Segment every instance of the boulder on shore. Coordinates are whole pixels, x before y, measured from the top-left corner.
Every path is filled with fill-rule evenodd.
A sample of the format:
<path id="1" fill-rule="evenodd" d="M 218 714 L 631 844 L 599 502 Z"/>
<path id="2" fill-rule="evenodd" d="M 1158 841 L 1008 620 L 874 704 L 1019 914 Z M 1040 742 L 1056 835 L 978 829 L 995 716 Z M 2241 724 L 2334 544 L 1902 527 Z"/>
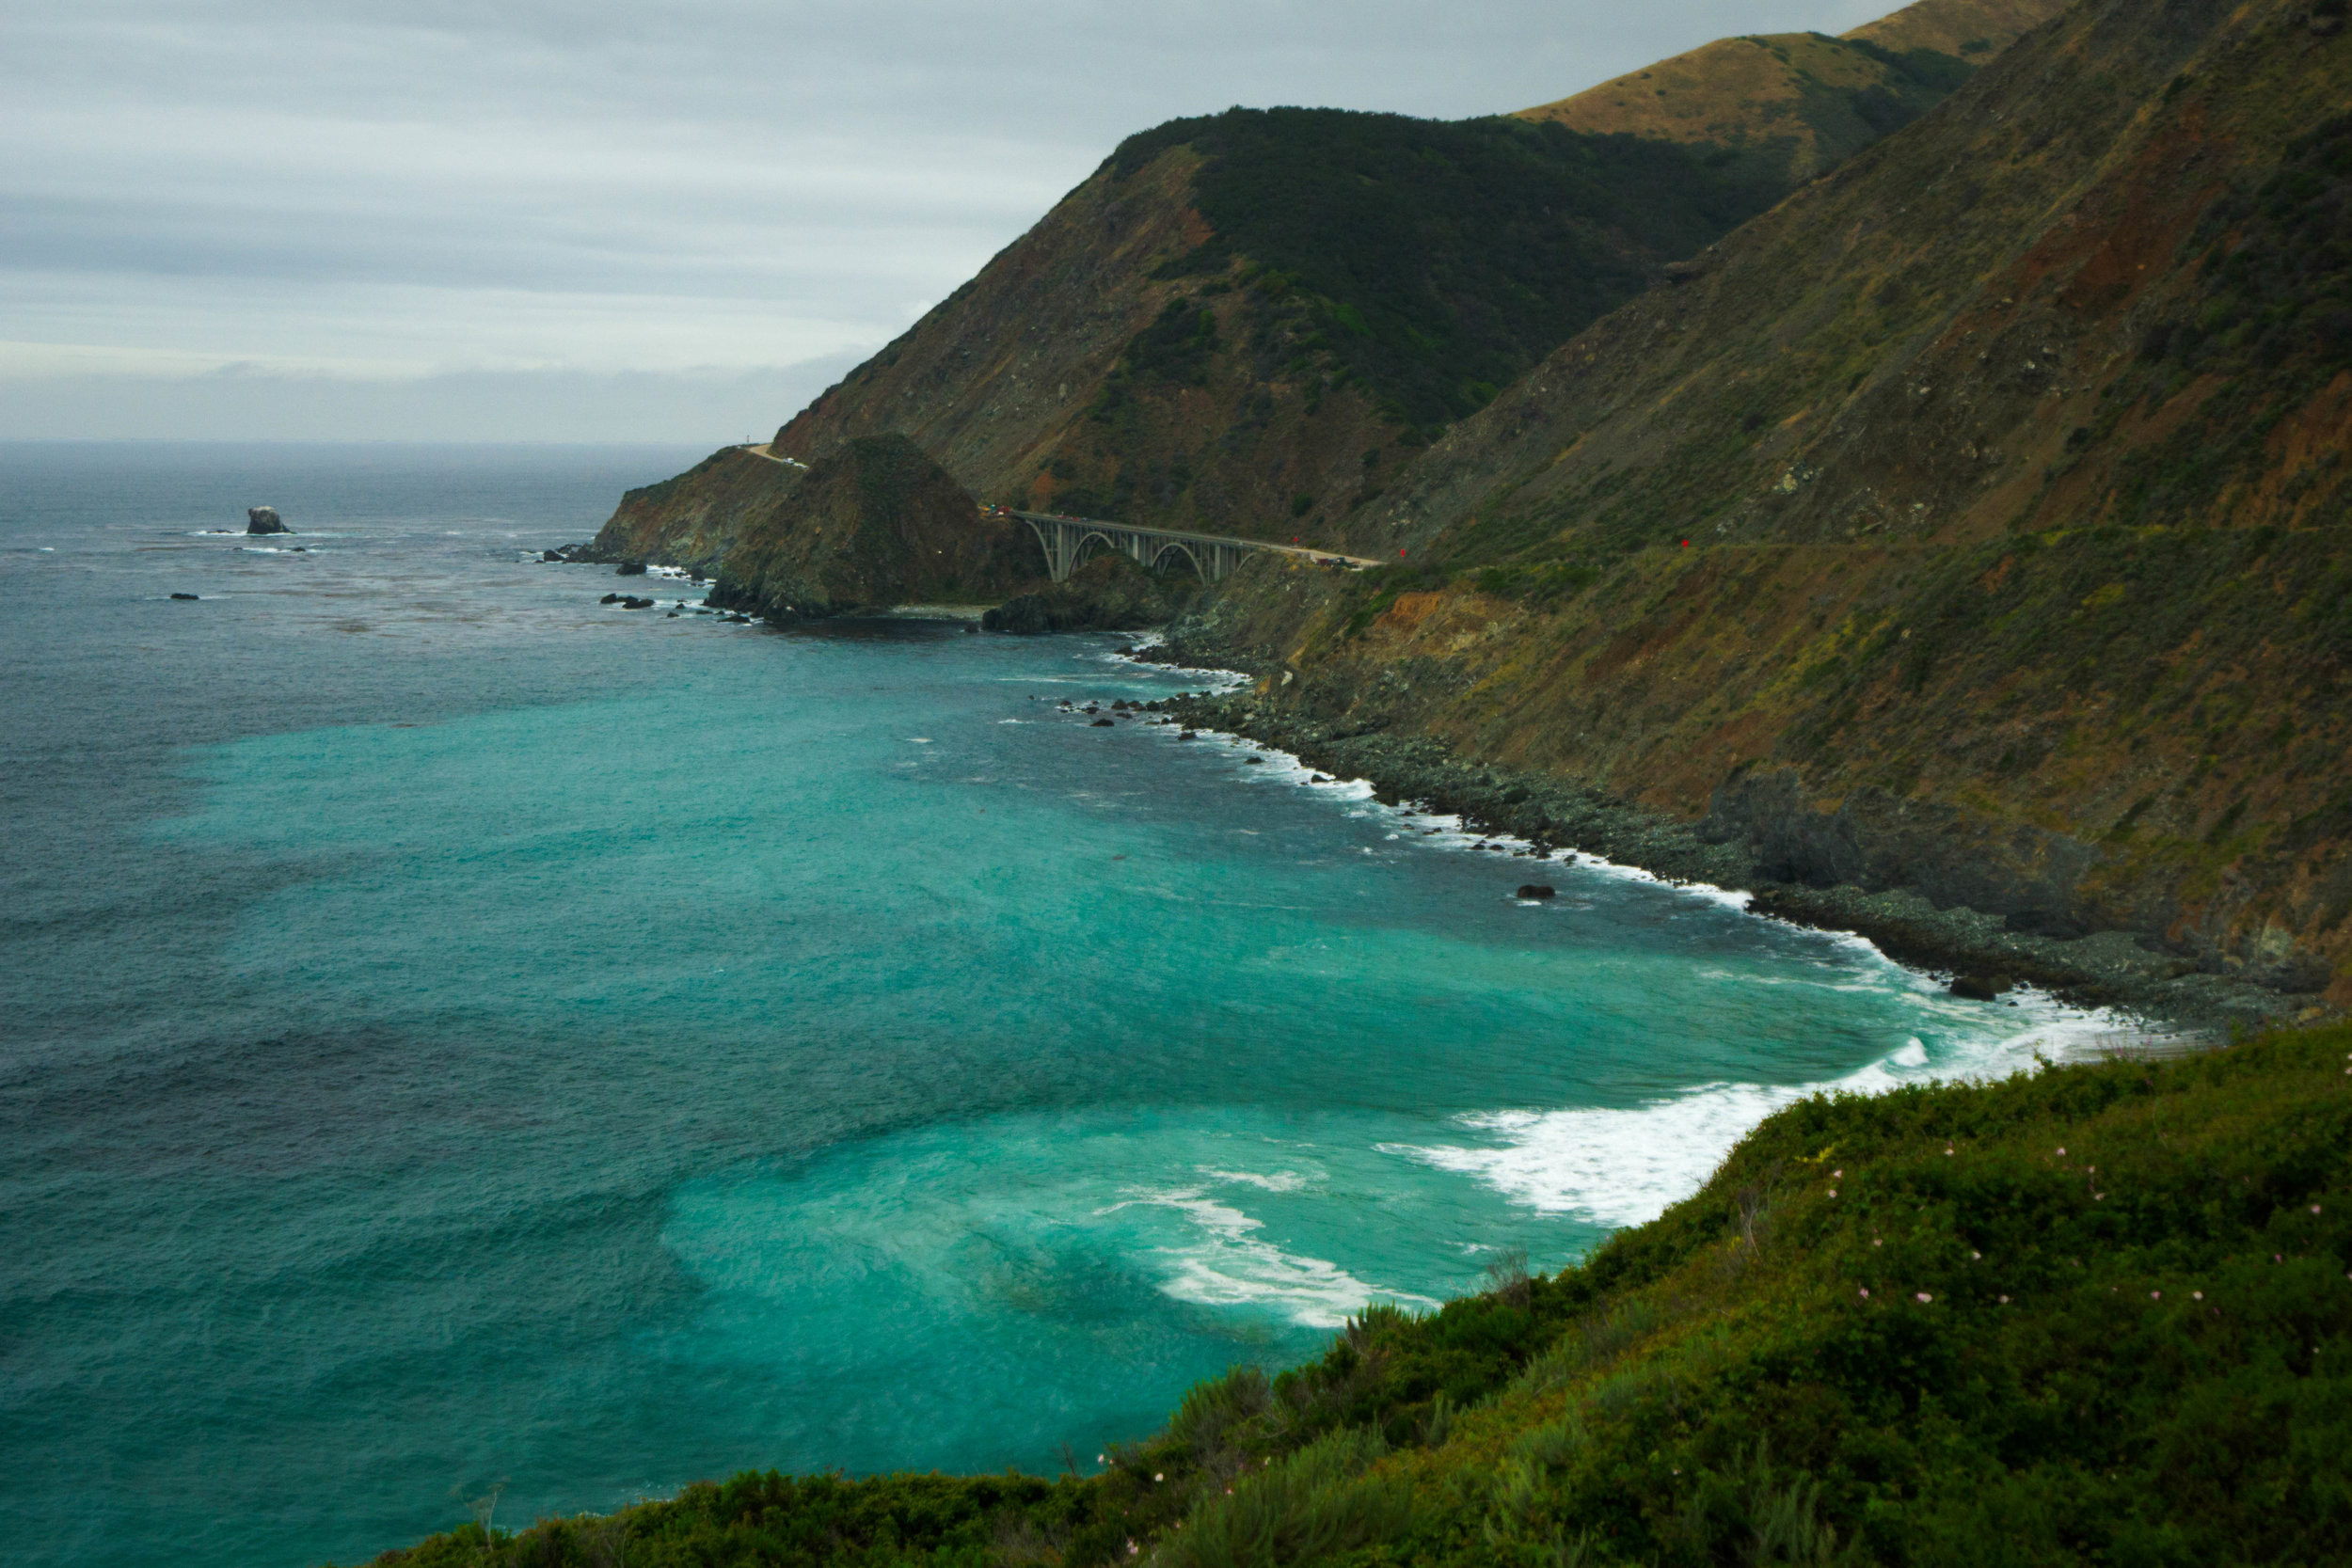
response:
<path id="1" fill-rule="evenodd" d="M 646 575 L 648 569 L 647 563 L 640 560 L 621 562 L 615 569 L 615 575 L 626 576 Z"/>
<path id="2" fill-rule="evenodd" d="M 1949 989 L 1950 994 L 1959 998 L 1991 1002 L 2011 988 L 2006 977 L 1977 974 L 1961 974 L 1954 977 Z"/>
<path id="3" fill-rule="evenodd" d="M 248 508 L 248 522 L 246 532 L 250 535 L 278 534 L 291 531 L 282 521 L 274 508 L 267 506 Z"/>

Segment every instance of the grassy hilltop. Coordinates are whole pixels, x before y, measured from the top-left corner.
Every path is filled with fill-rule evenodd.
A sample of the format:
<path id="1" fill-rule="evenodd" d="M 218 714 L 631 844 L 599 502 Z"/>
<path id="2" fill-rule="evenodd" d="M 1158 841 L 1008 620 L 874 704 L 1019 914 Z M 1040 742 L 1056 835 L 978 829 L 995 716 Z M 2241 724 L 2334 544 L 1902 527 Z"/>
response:
<path id="1" fill-rule="evenodd" d="M 1246 1368 L 1188 1393 L 1165 1430 L 1076 1476 L 738 1477 L 601 1519 L 552 1520 L 488 1541 L 474 1525 L 376 1560 L 389 1568 L 474 1565 L 1162 1564 L 1168 1568 L 1287 1568 L 1295 1564 L 1884 1563 L 2328 1564 L 2352 1558 L 2352 1025 L 2264 1038 L 2189 1059 L 2061 1067 L 1999 1083 L 1810 1100 L 1769 1118 L 1695 1196 L 1549 1277 L 1501 1271 L 1486 1292 L 1422 1317 L 1376 1307 L 1350 1324 L 1321 1361 L 1272 1376 Z"/>

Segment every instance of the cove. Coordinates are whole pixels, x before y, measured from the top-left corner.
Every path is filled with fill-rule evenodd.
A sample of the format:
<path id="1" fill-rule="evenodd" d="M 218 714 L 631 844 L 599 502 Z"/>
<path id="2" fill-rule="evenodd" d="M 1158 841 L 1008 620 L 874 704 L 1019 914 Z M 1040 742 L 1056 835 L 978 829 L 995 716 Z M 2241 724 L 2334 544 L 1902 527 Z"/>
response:
<path id="1" fill-rule="evenodd" d="M 1717 898 L 1588 864 L 1550 863 L 1549 904 L 1514 898 L 1533 862 L 1470 852 L 1460 832 L 1230 742 L 1061 712 L 1060 700 L 1151 700 L 1206 678 L 1122 661 L 1112 639 L 972 637 L 943 622 L 875 622 L 788 635 L 596 610 L 608 576 L 487 563 L 475 552 L 437 591 L 473 657 L 359 641 L 304 607 L 262 624 L 315 687 L 396 719 L 261 723 L 162 752 L 172 784 L 111 830 L 107 876 L 171 869 L 108 927 L 119 988 L 102 1013 L 60 983 L 23 1014 L 57 1043 L 13 1065 L 8 1265 L 9 1528 L 58 1562 L 351 1560 L 453 1522 L 465 1497 L 507 1479 L 501 1520 L 609 1506 L 745 1466 L 1057 1470 L 1154 1428 L 1187 1386 L 1238 1362 L 1295 1363 L 1368 1302 L 1423 1306 L 1475 1287 L 1509 1250 L 1551 1268 L 1693 1189 L 1741 1131 L 1798 1093 L 2018 1067 L 2072 1023 L 2054 1006 L 1961 1003 L 1852 940 L 1753 919 Z M 358 601 L 418 615 L 416 577 L 357 578 Z M 16 929 L 20 974 L 42 975 L 47 947 Z"/>

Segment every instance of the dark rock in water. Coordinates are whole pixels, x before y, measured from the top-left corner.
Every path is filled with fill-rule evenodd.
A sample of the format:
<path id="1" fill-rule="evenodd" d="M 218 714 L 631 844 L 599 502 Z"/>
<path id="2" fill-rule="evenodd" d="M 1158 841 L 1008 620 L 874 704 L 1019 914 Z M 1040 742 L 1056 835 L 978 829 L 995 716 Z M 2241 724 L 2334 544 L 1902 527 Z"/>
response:
<path id="1" fill-rule="evenodd" d="M 294 546 L 291 553 L 308 553 L 308 546 Z"/>
<path id="2" fill-rule="evenodd" d="M 1332 782 L 1330 776 L 1320 773 L 1312 774 L 1311 782 L 1314 784 L 1327 784 Z"/>
<path id="3" fill-rule="evenodd" d="M 1196 732 L 1189 729 L 1181 730 L 1178 739 L 1183 740 L 1188 740 L 1196 738 Z"/>
<path id="4" fill-rule="evenodd" d="M 540 553 L 540 560 L 544 562 L 560 562 L 565 559 L 561 551 L 554 549 L 543 549 Z"/>
<path id="5" fill-rule="evenodd" d="M 1961 974 L 1954 978 L 1949 989 L 1951 995 L 1964 999 L 1983 1001 L 1994 1001 L 2011 987 L 2006 977 L 1977 974 Z"/>
<path id="6" fill-rule="evenodd" d="M 1531 883 L 1521 885 L 1517 891 L 1517 896 L 1522 899 L 1550 899 L 1556 895 L 1556 889 L 1550 885 Z"/>
<path id="7" fill-rule="evenodd" d="M 168 596 L 172 599 L 177 600 L 193 601 L 199 598 L 198 594 L 190 593 L 175 592 Z"/>
<path id="8" fill-rule="evenodd" d="M 1163 711 L 1164 705 L 1161 700 L 1152 700 L 1143 705 L 1148 711 L 1157 713 Z"/>
<path id="9" fill-rule="evenodd" d="M 623 595 L 616 593 L 609 593 L 600 598 L 599 603 L 603 605 L 610 605 L 621 602 Z"/>
<path id="10" fill-rule="evenodd" d="M 632 576 L 646 575 L 648 568 L 644 562 L 624 562 L 615 568 L 616 575 L 625 576 Z"/>
<path id="11" fill-rule="evenodd" d="M 1089 727 L 1115 727 L 1115 721 L 1108 718 L 1101 718 L 1093 721 Z"/>
<path id="12" fill-rule="evenodd" d="M 622 609 L 635 610 L 656 608 L 656 602 L 652 597 L 630 596 L 622 600 Z"/>
<path id="13" fill-rule="evenodd" d="M 1117 699 L 1111 705 L 1115 711 L 1127 711 L 1131 705 L 1125 699 Z"/>
<path id="14" fill-rule="evenodd" d="M 246 532 L 252 535 L 277 534 L 291 531 L 286 526 L 273 508 L 266 506 L 248 508 L 248 523 Z"/>
<path id="15" fill-rule="evenodd" d="M 1264 759 L 1259 756 L 1253 755 L 1244 758 L 1245 765 L 1262 765 Z"/>
<path id="16" fill-rule="evenodd" d="M 980 628 L 977 624 L 966 623 L 961 630 L 967 635 L 978 635 Z"/>

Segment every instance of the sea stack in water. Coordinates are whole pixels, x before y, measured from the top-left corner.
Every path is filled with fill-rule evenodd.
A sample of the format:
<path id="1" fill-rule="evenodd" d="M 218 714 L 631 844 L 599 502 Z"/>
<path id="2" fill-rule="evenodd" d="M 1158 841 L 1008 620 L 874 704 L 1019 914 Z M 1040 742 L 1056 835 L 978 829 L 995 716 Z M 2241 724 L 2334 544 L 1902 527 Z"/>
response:
<path id="1" fill-rule="evenodd" d="M 277 534 L 290 531 L 274 508 L 267 506 L 248 508 L 247 534 Z"/>

